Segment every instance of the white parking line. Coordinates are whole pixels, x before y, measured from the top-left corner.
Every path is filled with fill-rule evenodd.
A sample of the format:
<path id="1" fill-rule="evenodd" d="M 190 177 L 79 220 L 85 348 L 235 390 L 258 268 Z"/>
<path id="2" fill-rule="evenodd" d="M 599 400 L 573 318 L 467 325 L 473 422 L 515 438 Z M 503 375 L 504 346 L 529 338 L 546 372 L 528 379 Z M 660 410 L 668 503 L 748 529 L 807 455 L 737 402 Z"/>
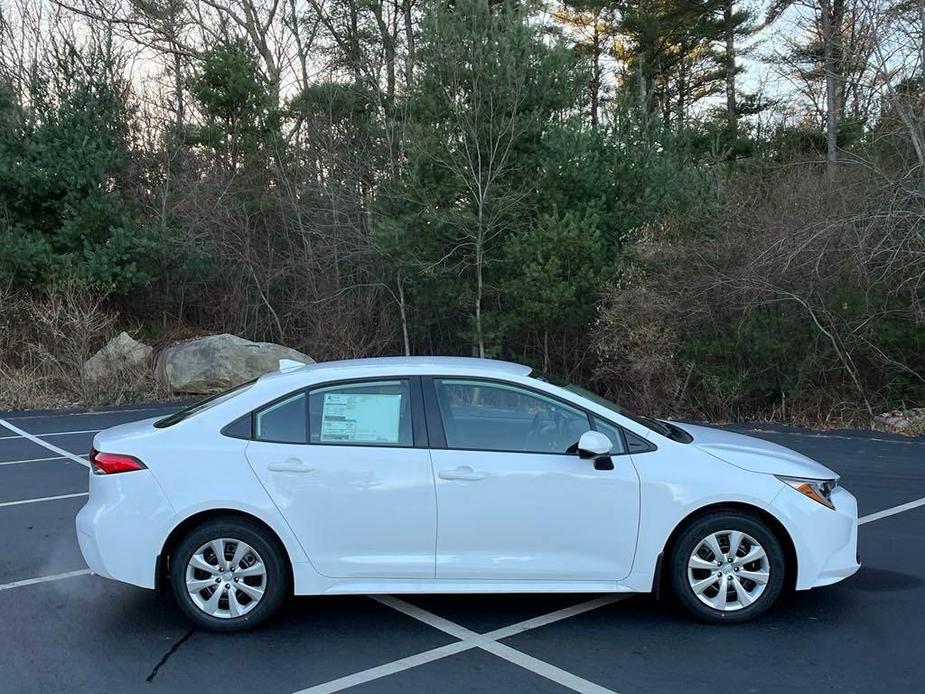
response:
<path id="1" fill-rule="evenodd" d="M 82 493 L 76 493 L 61 495 L 13 501 L 4 502 L 0 503 L 0 507 L 6 507 L 29 504 L 58 500 L 68 499 L 88 496 L 88 492 L 84 492 Z"/>
<path id="2" fill-rule="evenodd" d="M 87 575 L 91 573 L 89 569 L 83 569 L 59 574 L 22 580 L 4 584 L 0 584 L 0 591 L 33 585 L 70 578 L 80 576 Z"/>
<path id="3" fill-rule="evenodd" d="M 480 635 L 464 627 L 391 595 L 375 595 L 370 597 L 375 601 L 425 623 L 432 627 L 449 634 L 459 639 L 474 639 Z"/>
<path id="4" fill-rule="evenodd" d="M 372 681 L 474 648 L 475 644 L 464 641 L 458 641 L 453 643 L 426 651 L 356 673 L 322 684 L 301 690 L 294 694 L 329 694 Z"/>
<path id="5" fill-rule="evenodd" d="M 612 690 L 608 689 L 534 657 L 495 641 L 480 647 L 493 654 L 534 673 L 540 675 L 574 691 L 584 694 L 617 694 Z"/>
<path id="6" fill-rule="evenodd" d="M 485 634 L 479 634 L 393 596 L 377 596 L 373 598 L 377 601 L 449 634 L 461 639 L 465 642 L 473 642 L 474 647 L 481 648 L 535 673 L 541 675 L 575 691 L 590 694 L 614 694 L 612 691 L 498 642 L 498 639 L 557 621 L 628 598 L 627 594 L 616 594 L 603 597 L 546 615 L 542 618 L 536 618 Z"/>
<path id="7" fill-rule="evenodd" d="M 17 427 L 11 424 L 6 420 L 0 419 L 0 425 L 1 425 L 16 433 L 20 436 L 29 440 L 47 449 L 64 457 L 66 457 L 87 467 L 90 466 L 88 461 L 72 453 L 40 439 L 36 436 Z"/>
<path id="8" fill-rule="evenodd" d="M 452 622 L 392 596 L 377 596 L 373 599 L 455 637 L 460 641 L 423 652 L 302 690 L 294 694 L 329 694 L 394 674 L 474 648 L 480 648 L 575 691 L 597 694 L 613 694 L 610 690 L 500 643 L 502 639 L 624 599 L 628 595 L 608 595 L 480 635 Z M 861 517 L 858 524 L 871 522 L 925 505 L 925 498 L 917 500 Z"/>
<path id="9" fill-rule="evenodd" d="M 36 458 L 30 459 L 0 462 L 0 466 L 13 465 L 18 464 L 40 462 L 60 460 L 66 460 L 66 458 L 62 456 L 52 456 L 54 457 Z"/>
<path id="10" fill-rule="evenodd" d="M 860 525 L 894 515 L 923 506 L 925 506 L 925 497 L 919 499 L 873 513 L 860 518 L 858 522 Z"/>
<path id="11" fill-rule="evenodd" d="M 630 595 L 606 595 L 601 597 L 577 604 L 506 627 L 488 633 L 483 636 L 496 640 L 502 640 L 529 630 L 537 628 L 611 604 L 622 599 L 626 599 Z"/>
<path id="12" fill-rule="evenodd" d="M 455 637 L 460 641 L 410 656 L 303 690 L 295 694 L 328 694 L 365 683 L 475 648 L 480 648 L 575 691 L 591 694 L 615 694 L 608 689 L 498 642 L 502 639 L 570 617 L 625 599 L 628 595 L 607 595 L 480 635 L 464 627 L 393 596 L 372 596 L 376 601 Z"/>
<path id="13" fill-rule="evenodd" d="M 30 434 L 30 436 L 45 437 L 70 435 L 75 434 L 97 433 L 102 430 L 75 430 L 73 431 L 65 431 Z M 0 423 L 14 431 L 23 431 L 10 425 L 4 420 L 0 420 Z M 24 434 L 20 434 L 15 436 L 0 436 L 0 440 L 7 440 L 19 438 Z"/>

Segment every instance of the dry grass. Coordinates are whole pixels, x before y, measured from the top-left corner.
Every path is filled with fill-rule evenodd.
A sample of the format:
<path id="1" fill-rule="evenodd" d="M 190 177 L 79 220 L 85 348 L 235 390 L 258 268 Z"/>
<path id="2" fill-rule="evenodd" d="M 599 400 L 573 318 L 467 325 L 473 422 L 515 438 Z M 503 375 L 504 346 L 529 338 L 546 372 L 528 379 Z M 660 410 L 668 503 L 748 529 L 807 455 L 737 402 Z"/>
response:
<path id="1" fill-rule="evenodd" d="M 104 381 L 92 382 L 85 379 L 82 371 L 83 363 L 117 333 L 119 315 L 106 306 L 106 296 L 85 287 L 69 283 L 38 295 L 29 295 L 0 287 L 0 409 L 46 408 L 79 405 L 111 404 L 165 398 L 155 382 L 153 365 L 146 364 L 130 368 L 114 368 Z"/>

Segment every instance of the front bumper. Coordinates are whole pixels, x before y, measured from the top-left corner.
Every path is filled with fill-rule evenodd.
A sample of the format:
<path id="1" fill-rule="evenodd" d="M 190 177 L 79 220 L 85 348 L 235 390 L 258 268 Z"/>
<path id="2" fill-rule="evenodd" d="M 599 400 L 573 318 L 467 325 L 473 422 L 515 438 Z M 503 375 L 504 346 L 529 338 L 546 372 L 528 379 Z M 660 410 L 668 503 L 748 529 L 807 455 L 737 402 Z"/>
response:
<path id="1" fill-rule="evenodd" d="M 830 497 L 835 509 L 829 509 L 807 498 L 789 487 L 785 487 L 775 498 L 773 503 L 792 538 L 797 557 L 797 568 L 796 589 L 801 590 L 830 585 L 853 575 L 860 567 L 857 548 L 858 526 L 857 500 L 851 493 L 839 486 Z"/>
<path id="2" fill-rule="evenodd" d="M 860 566 L 859 556 L 857 548 L 857 536 L 858 530 L 856 510 L 852 524 L 849 538 L 847 543 L 831 555 L 821 568 L 812 587 L 819 587 L 833 584 L 851 576 L 859 570 Z"/>
<path id="3" fill-rule="evenodd" d="M 90 492 L 88 501 L 76 516 L 76 528 L 79 546 L 87 565 L 94 574 L 146 588 L 154 588 L 157 556 L 174 511 L 150 471 L 143 470 L 112 475 L 90 475 Z"/>

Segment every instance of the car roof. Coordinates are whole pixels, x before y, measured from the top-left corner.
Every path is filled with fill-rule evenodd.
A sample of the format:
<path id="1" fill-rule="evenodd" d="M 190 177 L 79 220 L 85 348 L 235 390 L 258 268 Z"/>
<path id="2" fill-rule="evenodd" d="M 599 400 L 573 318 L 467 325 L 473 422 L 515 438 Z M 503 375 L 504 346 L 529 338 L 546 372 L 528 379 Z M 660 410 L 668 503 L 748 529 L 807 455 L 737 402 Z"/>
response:
<path id="1" fill-rule="evenodd" d="M 532 371 L 531 367 L 507 361 L 466 357 L 410 356 L 384 357 L 318 362 L 282 371 L 272 372 L 262 378 L 285 377 L 297 375 L 304 377 L 308 376 L 313 380 L 330 377 L 350 377 L 352 373 L 362 372 L 374 375 L 428 373 L 435 374 L 446 373 L 475 375 L 484 374 L 506 374 L 514 376 L 526 376 Z"/>

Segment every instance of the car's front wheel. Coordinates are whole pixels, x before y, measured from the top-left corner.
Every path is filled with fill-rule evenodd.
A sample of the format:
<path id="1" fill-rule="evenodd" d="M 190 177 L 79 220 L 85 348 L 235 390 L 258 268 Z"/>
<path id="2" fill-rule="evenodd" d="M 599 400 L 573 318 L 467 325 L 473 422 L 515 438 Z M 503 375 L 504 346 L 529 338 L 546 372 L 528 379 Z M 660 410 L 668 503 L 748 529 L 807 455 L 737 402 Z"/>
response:
<path id="1" fill-rule="evenodd" d="M 182 539 L 171 556 L 170 575 L 173 593 L 180 608 L 196 625 L 216 631 L 236 631 L 251 628 L 268 618 L 279 606 L 288 591 L 288 581 L 286 567 L 278 542 L 257 524 L 236 518 L 221 518 L 208 521 L 196 527 Z"/>
<path id="2" fill-rule="evenodd" d="M 744 513 L 730 511 L 714 513 L 700 518 L 684 529 L 673 544 L 670 556 L 670 580 L 674 595 L 681 606 L 698 619 L 713 622 L 739 623 L 753 619 L 764 613 L 776 600 L 784 587 L 786 574 L 786 559 L 782 545 L 772 530 L 758 518 Z"/>

